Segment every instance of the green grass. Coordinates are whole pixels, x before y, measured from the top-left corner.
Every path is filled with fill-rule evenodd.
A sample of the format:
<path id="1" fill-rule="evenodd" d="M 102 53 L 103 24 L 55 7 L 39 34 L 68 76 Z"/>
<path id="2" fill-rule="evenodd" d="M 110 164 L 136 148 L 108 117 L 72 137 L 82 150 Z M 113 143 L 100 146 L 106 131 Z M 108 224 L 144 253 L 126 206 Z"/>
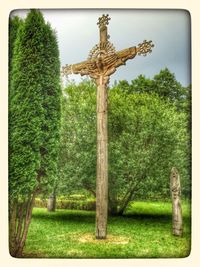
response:
<path id="1" fill-rule="evenodd" d="M 183 237 L 176 237 L 171 234 L 171 204 L 164 202 L 136 202 L 130 204 L 125 216 L 115 217 L 109 217 L 108 222 L 108 238 L 105 240 L 95 240 L 95 212 L 89 211 L 58 210 L 52 214 L 41 208 L 34 208 L 33 215 L 24 252 L 24 257 L 37 258 L 170 258 L 185 257 L 189 255 L 190 251 L 190 207 L 189 203 L 183 202 L 184 232 Z"/>

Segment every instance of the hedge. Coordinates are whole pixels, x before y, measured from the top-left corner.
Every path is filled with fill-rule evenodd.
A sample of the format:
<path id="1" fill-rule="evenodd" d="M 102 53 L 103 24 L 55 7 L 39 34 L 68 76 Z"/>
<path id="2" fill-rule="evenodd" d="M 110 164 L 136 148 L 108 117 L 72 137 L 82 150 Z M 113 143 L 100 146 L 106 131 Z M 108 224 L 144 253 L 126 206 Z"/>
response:
<path id="1" fill-rule="evenodd" d="M 64 199 L 58 199 L 56 202 L 56 209 L 68 209 L 79 210 L 83 210 L 94 211 L 96 208 L 96 204 L 95 200 L 75 200 L 68 199 L 62 200 Z M 35 207 L 43 208 L 47 208 L 47 201 L 46 199 L 42 199 L 36 198 L 35 201 Z"/>

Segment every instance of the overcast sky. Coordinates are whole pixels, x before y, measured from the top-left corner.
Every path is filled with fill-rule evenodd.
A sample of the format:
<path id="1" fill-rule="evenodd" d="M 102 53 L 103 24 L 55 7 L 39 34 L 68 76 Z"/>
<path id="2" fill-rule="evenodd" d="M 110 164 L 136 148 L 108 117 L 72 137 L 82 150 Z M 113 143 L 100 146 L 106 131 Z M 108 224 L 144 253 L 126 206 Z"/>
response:
<path id="1" fill-rule="evenodd" d="M 98 18 L 103 14 L 109 14 L 111 18 L 108 27 L 108 33 L 110 36 L 110 41 L 115 47 L 117 51 L 133 46 L 136 46 L 144 40 L 152 40 L 155 46 L 151 54 L 147 55 L 146 57 L 138 56 L 131 60 L 127 61 L 126 66 L 120 66 L 112 76 L 111 83 L 115 80 L 120 80 L 124 79 L 130 81 L 134 79 L 141 73 L 150 79 L 162 69 L 166 67 L 175 74 L 176 78 L 183 86 L 187 86 L 190 82 L 190 14 L 183 10 L 141 10 L 137 9 L 119 10 L 105 10 L 101 9 L 87 10 L 67 10 L 63 9 L 53 10 L 44 10 L 43 8 L 42 12 L 46 21 L 50 23 L 52 28 L 56 30 L 60 52 L 61 65 L 78 63 L 87 59 L 89 52 L 99 41 L 99 29 L 97 25 Z M 70 75 L 69 78 L 79 82 L 81 79 L 79 75 Z M 26 12 L 21 10 L 11 13 L 17 15 L 24 16 Z"/>

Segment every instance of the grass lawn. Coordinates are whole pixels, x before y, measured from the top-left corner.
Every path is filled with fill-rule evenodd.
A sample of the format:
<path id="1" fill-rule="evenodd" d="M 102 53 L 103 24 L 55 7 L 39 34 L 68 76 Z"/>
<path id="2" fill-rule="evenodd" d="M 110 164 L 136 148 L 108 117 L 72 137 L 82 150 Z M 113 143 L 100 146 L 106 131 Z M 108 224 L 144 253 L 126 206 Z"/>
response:
<path id="1" fill-rule="evenodd" d="M 170 258 L 185 257 L 189 255 L 190 251 L 190 242 L 191 238 L 190 223 L 190 207 L 189 203 L 184 202 L 182 206 L 183 210 L 184 228 L 184 232 L 183 237 L 176 237 L 171 234 L 171 203 L 163 202 L 135 202 L 130 204 L 125 216 L 115 217 L 109 217 L 108 222 L 108 238 L 105 240 L 95 240 L 95 212 L 71 210 L 59 210 L 50 213 L 42 208 L 34 208 L 24 253 L 24 258 Z"/>

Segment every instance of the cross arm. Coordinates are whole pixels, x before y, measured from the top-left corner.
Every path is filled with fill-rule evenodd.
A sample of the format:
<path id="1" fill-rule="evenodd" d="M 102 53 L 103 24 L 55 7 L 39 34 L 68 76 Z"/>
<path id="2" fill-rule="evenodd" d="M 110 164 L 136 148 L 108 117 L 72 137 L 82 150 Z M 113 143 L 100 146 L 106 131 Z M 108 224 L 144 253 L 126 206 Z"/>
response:
<path id="1" fill-rule="evenodd" d="M 61 73 L 66 76 L 70 74 L 80 74 L 81 76 L 85 75 L 89 75 L 92 78 L 96 78 L 97 70 L 99 67 L 100 69 L 101 62 L 98 60 L 94 58 L 95 59 L 90 59 L 76 64 L 66 65 L 63 67 Z"/>
<path id="2" fill-rule="evenodd" d="M 151 41 L 146 42 L 146 39 L 143 43 L 138 45 L 138 47 L 131 47 L 121 50 L 117 52 L 111 50 L 104 54 L 95 56 L 85 61 L 81 62 L 77 64 L 67 65 L 62 68 L 62 74 L 65 75 L 73 74 L 88 75 L 92 78 L 97 79 L 100 75 L 109 76 L 115 72 L 117 67 L 122 66 L 120 65 L 125 65 L 127 60 L 132 59 L 137 55 L 144 55 L 144 57 L 147 53 L 151 53 L 151 50 L 154 45 L 153 45 Z"/>
<path id="3" fill-rule="evenodd" d="M 140 44 L 136 47 L 130 47 L 119 51 L 114 54 L 116 55 L 108 55 L 107 58 L 104 59 L 104 63 L 106 66 L 106 68 L 105 75 L 109 76 L 115 72 L 117 67 L 122 66 L 120 65 L 125 65 L 127 60 L 132 59 L 137 55 L 142 55 L 146 56 L 147 53 L 151 53 L 154 46 L 152 43 L 152 41 L 148 41 L 144 40 L 142 44 Z"/>
<path id="4" fill-rule="evenodd" d="M 85 61 L 75 64 L 68 65 L 68 64 L 62 67 L 62 73 L 63 75 L 76 74 L 80 74 L 81 76 L 86 75 L 90 74 L 89 73 L 88 66 L 89 61 Z"/>
<path id="5" fill-rule="evenodd" d="M 148 54 L 146 53 L 151 53 L 154 46 L 152 43 L 152 41 L 148 41 L 144 40 L 143 43 L 139 44 L 138 47 L 130 47 L 117 52 L 118 62 L 116 62 L 116 67 L 121 66 L 119 65 L 125 64 L 125 62 L 129 59 L 133 59 L 137 54 L 140 55 L 146 56 Z"/>
<path id="6" fill-rule="evenodd" d="M 115 67 L 117 67 L 121 65 L 125 64 L 125 62 L 129 59 L 133 59 L 137 54 L 137 48 L 135 47 L 131 47 L 124 49 L 117 52 L 116 51 L 117 59 L 115 65 Z"/>

